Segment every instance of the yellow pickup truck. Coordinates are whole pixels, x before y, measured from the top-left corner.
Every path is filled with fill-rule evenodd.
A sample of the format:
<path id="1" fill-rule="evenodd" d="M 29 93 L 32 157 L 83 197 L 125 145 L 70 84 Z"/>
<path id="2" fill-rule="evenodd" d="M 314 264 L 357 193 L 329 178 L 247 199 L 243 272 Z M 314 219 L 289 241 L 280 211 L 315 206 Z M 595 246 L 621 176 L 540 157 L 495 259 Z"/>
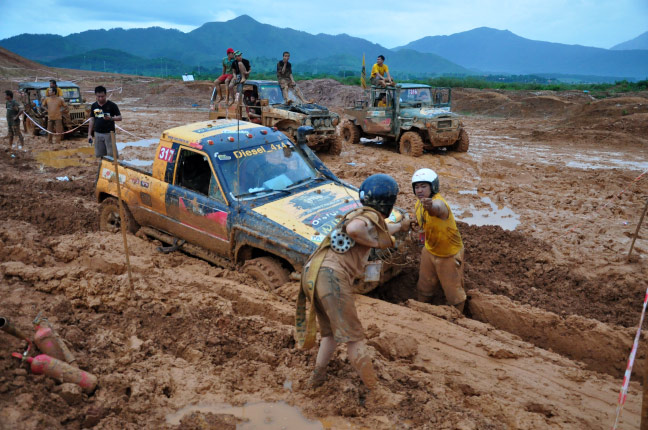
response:
<path id="1" fill-rule="evenodd" d="M 244 271 L 272 287 L 277 287 L 289 280 L 291 272 L 300 272 L 307 258 L 338 222 L 339 216 L 360 205 L 357 189 L 339 180 L 317 157 L 307 145 L 308 127 L 301 127 L 297 145 L 276 129 L 242 121 L 221 119 L 188 124 L 162 132 L 151 170 L 147 170 L 121 161 L 118 168 L 122 197 L 125 204 L 125 225 L 131 233 L 141 232 L 220 266 L 232 268 L 241 265 Z M 108 156 L 101 160 L 96 183 L 96 197 L 100 205 L 100 226 L 102 230 L 117 231 L 121 224 L 118 207 L 116 175 L 113 160 Z M 372 285 L 359 284 L 363 293 L 394 276 L 400 270 L 394 259 L 398 253 L 392 251 L 387 255 L 374 252 L 372 257 L 385 260 L 380 282 Z M 400 221 L 402 214 L 396 209 L 390 217 L 393 222 Z"/>

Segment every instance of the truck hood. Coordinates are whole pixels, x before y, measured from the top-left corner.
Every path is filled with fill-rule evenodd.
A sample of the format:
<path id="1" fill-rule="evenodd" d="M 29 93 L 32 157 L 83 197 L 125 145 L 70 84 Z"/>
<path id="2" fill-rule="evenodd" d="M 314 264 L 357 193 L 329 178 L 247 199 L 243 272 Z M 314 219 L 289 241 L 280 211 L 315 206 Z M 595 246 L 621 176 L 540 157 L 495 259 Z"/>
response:
<path id="1" fill-rule="evenodd" d="M 329 111 L 326 107 L 312 103 L 312 104 L 285 105 L 274 105 L 273 107 L 290 111 L 307 115 L 330 115 Z"/>
<path id="2" fill-rule="evenodd" d="M 450 109 L 447 108 L 421 107 L 423 108 L 411 108 L 401 109 L 400 114 L 401 117 L 406 118 L 434 119 L 439 117 L 456 118 L 460 116 L 448 110 Z"/>
<path id="3" fill-rule="evenodd" d="M 328 183 L 271 202 L 255 208 L 254 211 L 262 215 L 314 243 L 319 244 L 324 238 L 337 224 L 341 216 L 347 212 L 361 205 L 356 191 L 334 183 Z"/>

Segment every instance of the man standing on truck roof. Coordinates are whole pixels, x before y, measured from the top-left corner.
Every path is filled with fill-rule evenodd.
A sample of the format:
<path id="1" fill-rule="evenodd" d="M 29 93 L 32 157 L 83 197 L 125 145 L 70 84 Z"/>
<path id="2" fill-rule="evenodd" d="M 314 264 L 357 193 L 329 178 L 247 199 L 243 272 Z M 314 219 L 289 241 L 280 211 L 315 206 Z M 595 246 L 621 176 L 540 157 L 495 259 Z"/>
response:
<path id="1" fill-rule="evenodd" d="M 370 78 L 372 85 L 379 85 L 385 87 L 388 85 L 394 85 L 394 81 L 390 75 L 388 66 L 384 62 L 385 58 L 382 54 L 377 57 L 377 62 L 373 66 L 371 72 Z"/>
<path id="2" fill-rule="evenodd" d="M 48 91 L 48 95 L 42 103 L 42 107 L 47 110 L 47 114 L 48 122 L 47 126 L 48 136 L 47 140 L 48 144 L 52 144 L 52 136 L 55 135 L 55 144 L 60 144 L 63 131 L 63 111 L 66 107 L 66 104 L 63 98 L 57 94 L 56 88 L 49 87 Z"/>
<path id="3" fill-rule="evenodd" d="M 6 117 L 8 128 L 8 134 L 9 150 L 12 150 L 14 136 L 17 135 L 19 140 L 18 149 L 22 149 L 22 145 L 24 144 L 24 139 L 20 129 L 20 116 L 24 112 L 22 106 L 13 97 L 13 93 L 10 89 L 5 91 L 6 107 Z"/>
<path id="4" fill-rule="evenodd" d="M 314 315 L 319 323 L 321 340 L 314 370 L 308 382 L 312 389 L 321 385 L 326 381 L 326 368 L 334 353 L 338 343 L 346 343 L 350 363 L 358 373 L 369 392 L 367 406 L 396 406 L 399 396 L 388 392 L 379 385 L 365 341 L 365 334 L 357 314 L 354 300 L 353 281 L 364 273 L 366 281 L 374 280 L 367 277 L 380 273 L 380 264 L 367 262 L 372 248 L 386 249 L 395 246 L 392 234 L 409 229 L 410 219 L 406 217 L 399 223 L 386 223 L 384 219 L 390 215 L 398 193 L 398 185 L 394 179 L 384 173 L 369 176 L 362 184 L 359 191 L 360 200 L 363 206 L 347 213 L 311 256 L 304 267 L 297 306 L 296 329 L 297 346 L 308 348 L 314 344 L 315 338 Z M 311 302 L 310 314 L 306 321 L 305 308 L 306 298 Z"/>
<path id="5" fill-rule="evenodd" d="M 115 121 L 121 121 L 122 117 L 118 106 L 113 102 L 107 99 L 107 91 L 105 87 L 98 85 L 95 89 L 96 100 L 91 107 L 91 114 L 88 131 L 88 140 L 92 145 L 93 141 L 92 135 L 94 135 L 95 156 L 98 158 L 107 155 L 115 158 L 118 154 L 113 154 L 110 133 L 115 131 Z"/>
<path id="6" fill-rule="evenodd" d="M 62 89 L 57 86 L 57 84 L 56 80 L 52 79 L 50 81 L 49 79 L 50 87 L 50 88 L 55 90 L 57 96 L 61 96 L 62 98 L 63 94 Z M 49 92 L 48 93 L 49 95 Z"/>
<path id="7" fill-rule="evenodd" d="M 413 191 L 419 200 L 416 204 L 415 211 L 418 224 L 423 230 L 425 245 L 421 252 L 419 276 L 417 284 L 417 300 L 428 303 L 441 287 L 449 304 L 456 307 L 459 311 L 463 311 L 466 298 L 466 294 L 464 290 L 464 248 L 460 233 L 457 228 L 455 220 L 449 205 L 439 193 L 439 182 L 438 175 L 433 170 L 425 168 L 416 171 L 412 178 L 412 185 Z"/>
<path id="8" fill-rule="evenodd" d="M 292 89 L 301 102 L 305 104 L 307 102 L 300 90 L 297 86 L 292 74 L 292 66 L 289 61 L 290 57 L 290 53 L 286 50 L 283 54 L 283 59 L 277 63 L 277 79 L 282 91 L 285 103 L 288 104 L 291 102 L 288 96 L 290 88 Z"/>
<path id="9" fill-rule="evenodd" d="M 237 85 L 237 89 L 236 96 L 232 98 L 238 101 L 241 95 L 243 85 L 249 77 L 251 70 L 250 62 L 246 59 L 242 58 L 242 52 L 237 50 L 234 54 L 235 58 L 234 57 L 233 69 L 234 77 L 231 81 L 229 88 L 229 94 L 231 95 L 234 91 L 234 86 Z"/>
<path id="10" fill-rule="evenodd" d="M 226 57 L 223 58 L 222 63 L 222 74 L 214 82 L 216 89 L 217 99 L 213 102 L 218 103 L 225 100 L 221 91 L 220 85 L 225 82 L 226 91 L 228 92 L 226 95 L 229 100 L 229 94 L 228 90 L 230 81 L 233 79 L 233 72 L 234 54 L 235 52 L 233 48 L 228 48 L 226 51 Z"/>

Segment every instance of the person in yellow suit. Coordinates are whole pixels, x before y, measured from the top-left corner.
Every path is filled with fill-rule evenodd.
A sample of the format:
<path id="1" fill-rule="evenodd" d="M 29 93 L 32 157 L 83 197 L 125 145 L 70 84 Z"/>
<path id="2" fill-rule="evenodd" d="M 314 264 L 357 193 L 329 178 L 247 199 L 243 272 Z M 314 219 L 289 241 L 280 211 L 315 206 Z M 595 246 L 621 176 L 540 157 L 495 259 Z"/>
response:
<path id="1" fill-rule="evenodd" d="M 425 236 L 425 245 L 421 253 L 419 276 L 417 284 L 417 300 L 428 303 L 441 286 L 448 304 L 455 306 L 459 311 L 463 311 L 466 299 L 466 294 L 464 290 L 464 248 L 460 233 L 457 228 L 455 220 L 449 205 L 439 193 L 439 177 L 433 170 L 425 168 L 416 171 L 412 178 L 413 191 L 418 199 L 415 209 L 417 221 Z"/>
<path id="2" fill-rule="evenodd" d="M 385 87 L 388 85 L 394 85 L 395 83 L 390 74 L 388 66 L 384 62 L 385 58 L 382 54 L 377 57 L 377 62 L 373 66 L 371 72 L 370 78 L 372 85 L 379 85 Z"/>

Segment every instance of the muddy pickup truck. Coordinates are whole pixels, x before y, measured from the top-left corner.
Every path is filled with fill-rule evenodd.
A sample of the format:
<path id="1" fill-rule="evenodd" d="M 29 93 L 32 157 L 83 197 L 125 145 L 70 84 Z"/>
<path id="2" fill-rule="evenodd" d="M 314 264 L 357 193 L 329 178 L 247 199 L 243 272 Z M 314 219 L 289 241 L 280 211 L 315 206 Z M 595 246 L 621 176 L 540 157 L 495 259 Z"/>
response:
<path id="1" fill-rule="evenodd" d="M 139 232 L 171 245 L 173 249 L 178 249 L 226 268 L 242 266 L 242 270 L 271 287 L 278 287 L 300 272 L 308 257 L 338 222 L 339 216 L 360 205 L 357 189 L 341 181 L 323 164 L 307 145 L 307 136 L 311 129 L 303 126 L 296 145 L 277 129 L 242 121 L 220 119 L 189 124 L 167 130 L 162 135 L 155 153 L 152 169 L 146 170 L 123 161 L 119 162 L 118 175 L 123 200 L 125 204 L 124 226 L 132 233 Z M 96 184 L 96 197 L 100 205 L 100 229 L 117 232 L 121 225 L 117 196 L 117 187 L 114 163 L 110 157 L 104 157 L 100 164 Z M 375 250 L 370 258 L 383 260 L 380 282 L 372 283 L 358 282 L 358 292 L 366 292 L 400 272 L 398 250 Z M 403 214 L 397 209 L 389 216 L 392 222 L 399 222 Z"/>

